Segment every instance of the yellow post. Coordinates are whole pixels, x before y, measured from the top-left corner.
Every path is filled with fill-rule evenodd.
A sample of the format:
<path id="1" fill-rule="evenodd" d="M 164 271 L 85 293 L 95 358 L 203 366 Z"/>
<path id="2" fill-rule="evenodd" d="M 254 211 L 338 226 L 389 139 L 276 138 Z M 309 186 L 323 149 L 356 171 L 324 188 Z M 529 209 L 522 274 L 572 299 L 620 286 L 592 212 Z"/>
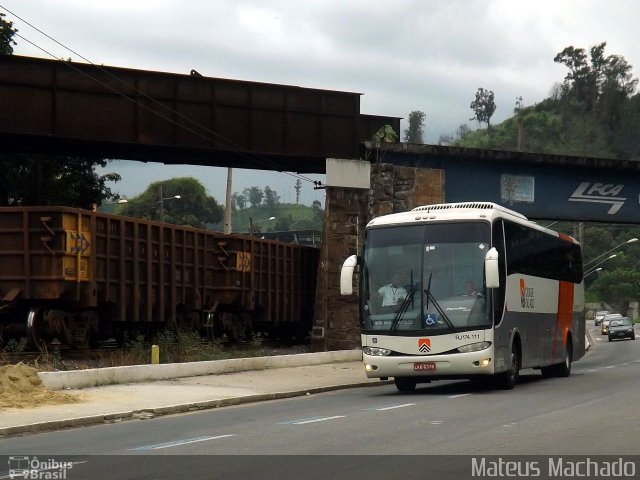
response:
<path id="1" fill-rule="evenodd" d="M 152 345 L 151 350 L 151 364 L 159 364 L 159 346 L 157 345 Z"/>

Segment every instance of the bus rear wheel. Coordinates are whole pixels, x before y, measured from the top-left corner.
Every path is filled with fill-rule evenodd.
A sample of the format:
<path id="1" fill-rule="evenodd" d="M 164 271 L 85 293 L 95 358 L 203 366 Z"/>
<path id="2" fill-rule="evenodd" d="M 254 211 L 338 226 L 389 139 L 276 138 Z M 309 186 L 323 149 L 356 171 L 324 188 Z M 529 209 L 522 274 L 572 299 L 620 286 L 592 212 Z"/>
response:
<path id="1" fill-rule="evenodd" d="M 541 367 L 541 372 L 544 377 L 569 377 L 571 372 L 572 360 L 572 349 L 569 343 L 568 345 L 565 346 L 564 353 L 564 358 L 562 363 L 557 364 L 546 367 Z"/>
<path id="2" fill-rule="evenodd" d="M 407 392 L 412 392 L 416 389 L 417 381 L 409 377 L 395 377 L 394 380 L 395 385 L 398 391 L 406 393 Z"/>

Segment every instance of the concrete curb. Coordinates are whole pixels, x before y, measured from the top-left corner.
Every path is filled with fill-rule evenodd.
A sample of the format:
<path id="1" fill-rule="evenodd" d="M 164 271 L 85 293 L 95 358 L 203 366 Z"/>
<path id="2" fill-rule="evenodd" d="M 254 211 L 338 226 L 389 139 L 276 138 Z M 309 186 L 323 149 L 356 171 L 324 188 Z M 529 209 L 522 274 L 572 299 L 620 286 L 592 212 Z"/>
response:
<path id="1" fill-rule="evenodd" d="M 304 366 L 341 362 L 358 361 L 362 359 L 361 349 L 356 350 L 347 350 L 277 356 L 256 357 L 196 362 L 99 368 L 72 371 L 40 372 L 38 374 L 44 386 L 52 390 L 74 389 L 106 385 L 164 380 L 185 377 L 230 373 L 243 371 Z"/>
<path id="2" fill-rule="evenodd" d="M 585 332 L 586 342 L 585 347 L 585 351 L 588 351 L 594 344 L 595 346 L 595 341 L 592 337 L 590 332 L 588 331 Z"/>
<path id="3" fill-rule="evenodd" d="M 264 401 L 281 399 L 314 394 L 344 389 L 376 386 L 394 383 L 390 380 L 377 383 L 369 382 L 338 385 L 313 388 L 293 391 L 251 395 L 239 397 L 232 397 L 207 401 L 202 401 L 145 409 L 127 411 L 57 420 L 7 427 L 0 427 L 0 438 L 5 438 L 16 435 L 31 434 L 90 425 L 109 423 L 116 423 L 121 421 L 134 419 L 145 420 L 158 416 L 175 414 Z"/>

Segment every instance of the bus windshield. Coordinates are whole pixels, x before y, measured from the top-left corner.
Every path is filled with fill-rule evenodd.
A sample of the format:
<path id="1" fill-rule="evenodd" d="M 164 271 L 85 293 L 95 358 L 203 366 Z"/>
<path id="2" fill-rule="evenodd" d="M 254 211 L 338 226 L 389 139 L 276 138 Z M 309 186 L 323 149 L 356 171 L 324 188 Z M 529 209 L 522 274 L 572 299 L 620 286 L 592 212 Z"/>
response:
<path id="1" fill-rule="evenodd" d="M 362 332 L 397 334 L 434 335 L 489 327 L 491 323 L 483 272 L 485 255 L 490 247 L 490 226 L 488 222 L 474 221 L 419 225 L 382 227 L 368 230 L 366 234 L 360 285 L 360 311 Z"/>

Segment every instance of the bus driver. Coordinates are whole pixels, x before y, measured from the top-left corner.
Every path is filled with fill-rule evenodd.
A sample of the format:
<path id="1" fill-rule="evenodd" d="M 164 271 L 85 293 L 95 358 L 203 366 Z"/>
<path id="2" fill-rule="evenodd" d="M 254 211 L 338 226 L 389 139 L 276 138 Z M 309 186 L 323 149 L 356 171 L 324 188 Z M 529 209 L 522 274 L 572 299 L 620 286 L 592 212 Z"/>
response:
<path id="1" fill-rule="evenodd" d="M 401 286 L 401 270 L 395 270 L 392 275 L 390 283 L 381 287 L 378 291 L 378 295 L 382 301 L 382 307 L 396 306 L 398 303 L 403 301 L 407 295 L 407 292 L 405 288 Z"/>

